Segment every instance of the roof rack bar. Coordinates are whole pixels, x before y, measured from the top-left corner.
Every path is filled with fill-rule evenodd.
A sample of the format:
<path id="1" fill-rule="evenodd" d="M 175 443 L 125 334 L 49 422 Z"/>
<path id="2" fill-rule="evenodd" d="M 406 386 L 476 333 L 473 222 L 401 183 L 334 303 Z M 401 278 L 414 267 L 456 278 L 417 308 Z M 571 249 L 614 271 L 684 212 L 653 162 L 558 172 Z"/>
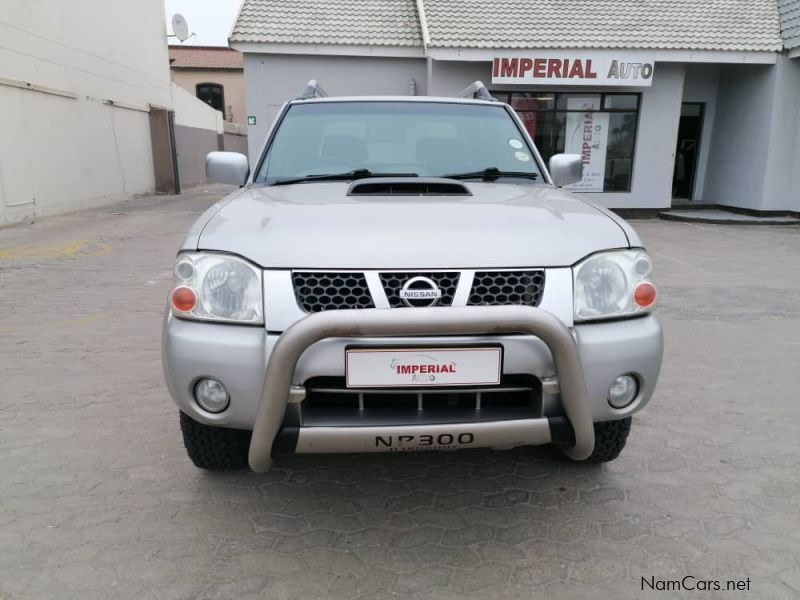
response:
<path id="1" fill-rule="evenodd" d="M 458 94 L 458 97 L 479 99 L 491 101 L 499 101 L 491 95 L 486 87 L 482 82 L 478 80 L 473 83 Z"/>
<path id="2" fill-rule="evenodd" d="M 307 84 L 302 95 L 297 99 L 309 99 L 317 97 L 327 97 L 328 95 L 320 86 L 317 80 L 311 78 Z"/>

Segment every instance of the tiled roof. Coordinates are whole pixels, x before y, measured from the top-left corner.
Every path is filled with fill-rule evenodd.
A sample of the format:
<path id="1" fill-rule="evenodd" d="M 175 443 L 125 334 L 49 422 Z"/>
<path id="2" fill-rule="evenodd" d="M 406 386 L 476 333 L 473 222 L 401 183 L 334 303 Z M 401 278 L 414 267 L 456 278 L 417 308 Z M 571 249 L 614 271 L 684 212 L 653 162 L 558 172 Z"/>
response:
<path id="1" fill-rule="evenodd" d="M 778 8 L 780 3 L 784 21 L 784 37 L 800 45 L 800 0 L 424 0 L 432 48 L 615 48 L 749 51 L 779 51 L 783 48 Z M 403 46 L 422 46 L 416 0 L 244 0 L 230 42 Z"/>
<path id="2" fill-rule="evenodd" d="M 424 0 L 432 47 L 488 48 L 634 48 L 747 51 L 780 51 L 781 42 L 776 0 Z M 798 5 L 798 0 L 779 0 L 784 3 Z"/>
<path id="3" fill-rule="evenodd" d="M 800 47 L 800 0 L 778 0 L 778 4 L 781 21 L 782 34 L 785 47 L 790 50 Z"/>
<path id="4" fill-rule="evenodd" d="M 421 36 L 415 0 L 244 0 L 237 20 L 230 38 L 230 42 L 399 46 L 421 46 Z"/>
<path id="5" fill-rule="evenodd" d="M 189 69 L 230 70 L 243 69 L 243 58 L 241 52 L 225 47 L 199 46 L 169 46 L 170 68 L 175 69 Z"/>

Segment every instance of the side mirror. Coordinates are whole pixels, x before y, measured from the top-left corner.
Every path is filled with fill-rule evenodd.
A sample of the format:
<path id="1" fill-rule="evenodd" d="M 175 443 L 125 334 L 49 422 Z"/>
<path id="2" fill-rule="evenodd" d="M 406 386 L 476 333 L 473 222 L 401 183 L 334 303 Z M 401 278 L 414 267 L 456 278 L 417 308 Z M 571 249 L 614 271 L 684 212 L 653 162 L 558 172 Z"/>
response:
<path id="1" fill-rule="evenodd" d="M 213 182 L 242 186 L 246 183 L 249 172 L 249 165 L 247 157 L 242 154 L 235 152 L 214 151 L 207 154 L 206 159 L 206 178 Z"/>
<path id="2" fill-rule="evenodd" d="M 549 165 L 549 169 L 552 180 L 556 186 L 561 187 L 582 181 L 582 157 L 578 154 L 556 154 L 550 158 Z"/>

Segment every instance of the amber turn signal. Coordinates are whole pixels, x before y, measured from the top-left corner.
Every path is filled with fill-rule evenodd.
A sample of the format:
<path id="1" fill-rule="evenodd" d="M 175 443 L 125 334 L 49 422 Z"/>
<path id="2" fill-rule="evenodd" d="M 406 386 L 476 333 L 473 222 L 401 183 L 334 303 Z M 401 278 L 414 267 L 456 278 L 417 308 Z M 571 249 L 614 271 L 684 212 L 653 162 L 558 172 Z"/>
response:
<path id="1" fill-rule="evenodd" d="M 656 288 L 652 283 L 646 282 L 642 282 L 637 285 L 634 292 L 634 299 L 637 305 L 641 307 L 649 307 L 655 302 L 657 294 Z"/>
<path id="2" fill-rule="evenodd" d="M 191 311 L 196 306 L 197 298 L 195 293 L 192 289 L 185 287 L 178 287 L 172 292 L 171 297 L 172 306 L 178 311 L 183 312 Z"/>

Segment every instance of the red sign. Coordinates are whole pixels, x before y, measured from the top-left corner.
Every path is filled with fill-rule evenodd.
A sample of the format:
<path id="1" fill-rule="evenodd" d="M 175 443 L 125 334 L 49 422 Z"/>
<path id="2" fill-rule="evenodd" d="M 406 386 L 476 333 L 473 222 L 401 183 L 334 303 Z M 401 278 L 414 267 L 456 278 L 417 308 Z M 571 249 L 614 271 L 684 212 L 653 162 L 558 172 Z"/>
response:
<path id="1" fill-rule="evenodd" d="M 527 76 L 534 78 L 560 78 L 597 79 L 597 73 L 593 70 L 592 59 L 582 59 L 538 58 L 534 59 L 528 58 L 495 58 L 493 65 L 493 77 L 525 78 Z"/>
<path id="2" fill-rule="evenodd" d="M 655 63 L 653 56 L 622 51 L 604 50 L 583 51 L 578 55 L 550 50 L 548 51 L 528 51 L 498 56 L 493 59 L 492 72 L 492 84 L 543 84 L 617 86 L 651 86 Z"/>

